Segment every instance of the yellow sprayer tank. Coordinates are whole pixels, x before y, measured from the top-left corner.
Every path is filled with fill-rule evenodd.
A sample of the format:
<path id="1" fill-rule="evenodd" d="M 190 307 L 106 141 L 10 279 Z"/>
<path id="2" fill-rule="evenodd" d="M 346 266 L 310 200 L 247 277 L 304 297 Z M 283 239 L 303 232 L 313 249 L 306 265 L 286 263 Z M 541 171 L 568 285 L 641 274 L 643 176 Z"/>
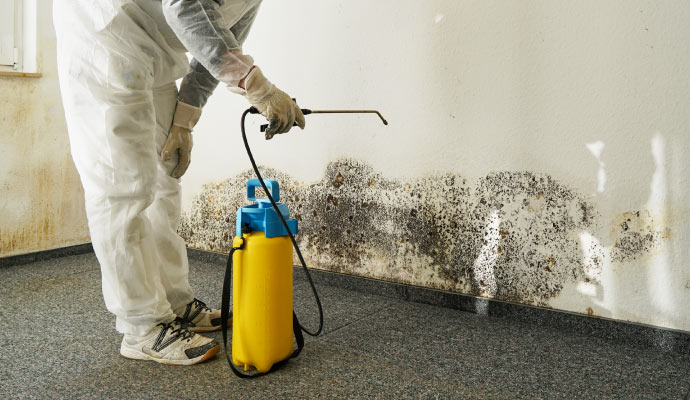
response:
<path id="1" fill-rule="evenodd" d="M 237 215 L 237 235 L 234 239 L 233 247 L 240 247 L 244 237 L 244 249 L 233 254 L 233 301 L 232 362 L 247 371 L 253 366 L 259 372 L 268 372 L 272 365 L 289 357 L 293 351 L 293 270 L 292 243 L 276 212 L 266 199 L 256 199 L 254 194 L 256 186 L 260 186 L 259 180 L 253 179 L 247 183 L 247 199 L 256 203 L 239 209 Z M 285 204 L 278 203 L 281 214 L 285 217 L 292 233 L 297 234 L 297 220 L 289 219 L 289 211 Z M 265 182 L 276 202 L 279 200 L 279 189 L 276 181 L 266 179 Z"/>

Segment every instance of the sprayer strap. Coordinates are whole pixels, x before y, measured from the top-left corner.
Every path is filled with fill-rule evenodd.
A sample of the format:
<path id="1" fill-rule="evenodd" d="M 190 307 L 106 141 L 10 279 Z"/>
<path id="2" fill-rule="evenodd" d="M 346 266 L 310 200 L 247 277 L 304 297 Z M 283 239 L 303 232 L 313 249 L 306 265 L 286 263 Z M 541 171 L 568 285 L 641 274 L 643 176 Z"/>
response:
<path id="1" fill-rule="evenodd" d="M 227 361 L 235 375 L 241 378 L 250 379 L 260 377 L 276 370 L 284 366 L 289 359 L 297 357 L 300 353 L 304 346 L 304 339 L 301 326 L 293 309 L 293 332 L 297 343 L 297 347 L 289 357 L 274 364 L 269 371 L 262 373 L 246 374 L 237 369 L 232 360 L 230 347 L 228 346 L 227 333 L 227 325 L 230 315 L 230 298 L 232 287 L 233 265 L 233 256 L 235 251 L 244 249 L 245 243 L 244 238 L 242 238 L 242 244 L 238 247 L 233 247 L 229 253 L 223 285 L 221 311 L 221 326 L 223 339 Z"/>

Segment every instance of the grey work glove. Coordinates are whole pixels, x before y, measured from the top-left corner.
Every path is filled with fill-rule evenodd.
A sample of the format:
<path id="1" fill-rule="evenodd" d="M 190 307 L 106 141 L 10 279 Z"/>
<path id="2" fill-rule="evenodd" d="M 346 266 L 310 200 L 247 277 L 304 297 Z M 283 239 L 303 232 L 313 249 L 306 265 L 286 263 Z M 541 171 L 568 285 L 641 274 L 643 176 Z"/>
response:
<path id="1" fill-rule="evenodd" d="M 171 176 L 175 178 L 179 178 L 186 172 L 191 160 L 191 152 L 193 144 L 191 132 L 201 115 L 201 109 L 182 102 L 178 101 L 170 130 L 168 136 L 161 153 L 161 157 L 163 161 L 169 161 L 177 151 L 178 157 L 178 161 L 176 166 L 171 172 Z"/>
<path id="2" fill-rule="evenodd" d="M 244 95 L 247 99 L 269 122 L 269 126 L 265 133 L 265 139 L 270 139 L 276 134 L 280 134 L 288 132 L 295 122 L 302 130 L 305 126 L 305 119 L 303 114 L 296 102 L 292 100 L 290 96 L 278 88 L 265 78 L 260 68 L 255 66 L 249 73 L 245 79 L 245 83 L 246 93 L 240 89 L 233 89 L 233 91 Z"/>

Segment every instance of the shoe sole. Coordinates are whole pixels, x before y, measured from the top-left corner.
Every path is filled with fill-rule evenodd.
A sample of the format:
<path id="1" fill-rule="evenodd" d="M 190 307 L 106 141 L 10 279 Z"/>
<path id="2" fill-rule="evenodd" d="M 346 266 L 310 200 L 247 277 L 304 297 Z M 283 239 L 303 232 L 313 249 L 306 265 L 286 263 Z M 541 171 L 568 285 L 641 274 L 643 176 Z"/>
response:
<path id="1" fill-rule="evenodd" d="M 173 360 L 161 358 L 157 358 L 136 350 L 128 348 L 121 348 L 120 352 L 123 357 L 135 360 L 148 360 L 157 362 L 165 365 L 178 366 L 187 366 L 197 364 L 205 361 L 215 356 L 220 351 L 220 344 L 218 344 L 199 357 L 186 360 Z"/>

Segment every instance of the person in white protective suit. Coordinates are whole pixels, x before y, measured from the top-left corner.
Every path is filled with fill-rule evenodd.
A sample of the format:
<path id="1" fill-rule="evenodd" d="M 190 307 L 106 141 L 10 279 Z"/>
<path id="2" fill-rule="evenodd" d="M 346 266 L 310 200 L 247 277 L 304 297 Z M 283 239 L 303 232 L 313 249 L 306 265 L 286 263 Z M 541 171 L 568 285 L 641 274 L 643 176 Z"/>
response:
<path id="1" fill-rule="evenodd" d="M 304 117 L 294 101 L 265 78 L 250 56 L 243 53 L 242 47 L 262 0 L 54 0 L 54 21 L 57 37 L 59 79 L 66 116 L 73 158 L 84 187 L 86 209 L 93 246 L 101 266 L 103 294 L 107 309 L 116 316 L 116 329 L 124 335 L 120 351 L 125 357 L 179 365 L 192 365 L 214 356 L 220 349 L 219 343 L 196 333 L 220 330 L 220 312 L 195 298 L 188 281 L 188 264 L 185 243 L 177 234 L 177 224 L 180 213 L 180 178 L 189 164 L 192 144 L 191 131 L 200 117 L 202 108 L 220 81 L 245 98 L 271 122 L 266 137 L 289 131 L 294 123 L 304 129 Z M 184 78 L 178 91 L 175 80 Z M 190 65 L 185 52 L 194 57 Z"/>

